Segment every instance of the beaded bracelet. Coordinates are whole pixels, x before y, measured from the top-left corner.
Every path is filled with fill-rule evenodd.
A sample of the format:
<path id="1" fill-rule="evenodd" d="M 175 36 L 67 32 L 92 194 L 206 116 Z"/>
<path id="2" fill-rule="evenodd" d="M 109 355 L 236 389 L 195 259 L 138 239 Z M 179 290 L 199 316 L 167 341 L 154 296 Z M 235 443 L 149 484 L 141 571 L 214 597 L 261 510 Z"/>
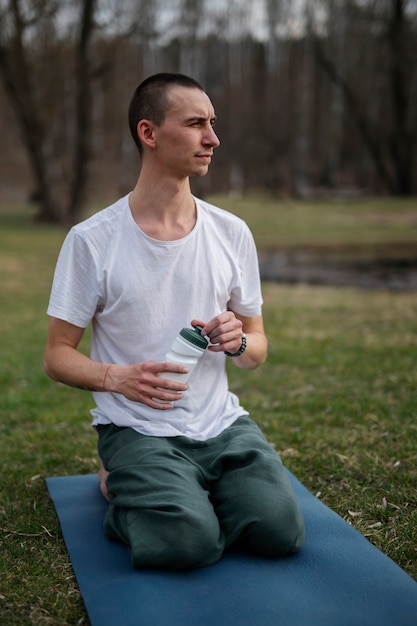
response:
<path id="1" fill-rule="evenodd" d="M 244 352 L 246 349 L 246 336 L 244 333 L 242 336 L 242 340 L 241 345 L 237 352 L 233 353 L 226 351 L 224 352 L 226 356 L 233 357 L 231 358 L 239 356 L 244 353 Z"/>

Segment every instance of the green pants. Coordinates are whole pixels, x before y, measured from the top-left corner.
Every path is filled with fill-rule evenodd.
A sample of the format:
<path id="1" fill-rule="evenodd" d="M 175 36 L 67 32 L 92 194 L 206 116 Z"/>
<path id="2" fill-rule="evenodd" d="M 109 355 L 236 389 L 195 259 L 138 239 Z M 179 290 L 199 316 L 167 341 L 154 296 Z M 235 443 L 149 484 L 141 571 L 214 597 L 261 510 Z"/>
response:
<path id="1" fill-rule="evenodd" d="M 109 538 L 121 540 L 129 546 L 134 568 L 149 568 L 180 569 L 206 566 L 217 561 L 228 547 L 235 545 L 262 556 L 277 557 L 296 551 L 301 547 L 304 537 L 304 523 L 294 493 L 279 456 L 268 443 L 257 425 L 249 417 L 241 417 L 219 436 L 202 442 L 183 437 L 153 437 L 142 435 L 129 428 L 120 428 L 113 425 L 98 427 L 100 456 L 109 473 L 107 485 L 110 502 L 104 524 L 105 533 Z"/>

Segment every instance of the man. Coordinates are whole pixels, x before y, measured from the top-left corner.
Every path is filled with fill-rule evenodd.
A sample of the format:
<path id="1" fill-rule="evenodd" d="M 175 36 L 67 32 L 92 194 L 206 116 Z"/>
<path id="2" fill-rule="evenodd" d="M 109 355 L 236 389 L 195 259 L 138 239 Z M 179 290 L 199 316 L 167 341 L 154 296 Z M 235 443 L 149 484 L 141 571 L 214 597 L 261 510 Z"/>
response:
<path id="1" fill-rule="evenodd" d="M 45 355 L 45 370 L 53 379 L 92 391 L 97 406 L 92 412 L 99 439 L 101 489 L 110 502 L 103 527 L 107 536 L 128 544 L 134 567 L 178 569 L 206 566 L 217 561 L 226 549 L 234 544 L 259 555 L 275 557 L 298 551 L 304 539 L 303 519 L 281 461 L 228 386 L 225 365 L 226 357 L 240 368 L 256 368 L 266 360 L 267 344 L 262 321 L 260 282 L 254 241 L 244 221 L 192 196 L 188 177 L 205 175 L 219 141 L 214 130 L 215 114 L 211 101 L 199 83 L 181 74 L 158 74 L 147 79 L 135 91 L 129 109 L 130 130 L 141 155 L 141 171 L 132 193 L 69 231 L 57 264 L 48 312 L 51 318 Z M 191 325 L 202 325 L 202 332 L 211 343 L 186 384 L 158 377 L 168 372 L 186 373 L 185 367 L 163 359 L 180 328 Z M 93 333 L 90 358 L 77 349 L 84 331 L 91 321 Z"/>

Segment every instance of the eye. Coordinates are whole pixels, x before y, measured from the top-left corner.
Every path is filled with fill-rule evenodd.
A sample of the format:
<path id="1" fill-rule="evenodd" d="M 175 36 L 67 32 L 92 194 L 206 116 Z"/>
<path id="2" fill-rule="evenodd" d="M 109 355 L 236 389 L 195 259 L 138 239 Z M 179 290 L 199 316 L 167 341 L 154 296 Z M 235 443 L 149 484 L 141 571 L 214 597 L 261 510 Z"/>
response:
<path id="1" fill-rule="evenodd" d="M 202 120 L 198 118 L 199 119 L 193 119 L 189 121 L 189 126 L 192 127 L 200 127 L 202 124 Z"/>

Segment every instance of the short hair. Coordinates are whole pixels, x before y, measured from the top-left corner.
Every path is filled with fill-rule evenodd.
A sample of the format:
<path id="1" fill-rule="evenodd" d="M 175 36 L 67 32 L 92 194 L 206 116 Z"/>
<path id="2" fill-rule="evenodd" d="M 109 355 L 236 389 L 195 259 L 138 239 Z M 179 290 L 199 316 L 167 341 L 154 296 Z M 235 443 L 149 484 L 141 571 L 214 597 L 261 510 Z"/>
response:
<path id="1" fill-rule="evenodd" d="M 140 120 L 147 119 L 155 124 L 159 126 L 163 123 L 169 104 L 169 92 L 171 87 L 178 86 L 197 89 L 205 91 L 199 82 L 188 76 L 177 73 L 160 73 L 147 77 L 136 89 L 132 97 L 129 107 L 128 116 L 130 132 L 141 156 L 143 152 L 143 148 L 137 134 L 137 126 Z"/>

